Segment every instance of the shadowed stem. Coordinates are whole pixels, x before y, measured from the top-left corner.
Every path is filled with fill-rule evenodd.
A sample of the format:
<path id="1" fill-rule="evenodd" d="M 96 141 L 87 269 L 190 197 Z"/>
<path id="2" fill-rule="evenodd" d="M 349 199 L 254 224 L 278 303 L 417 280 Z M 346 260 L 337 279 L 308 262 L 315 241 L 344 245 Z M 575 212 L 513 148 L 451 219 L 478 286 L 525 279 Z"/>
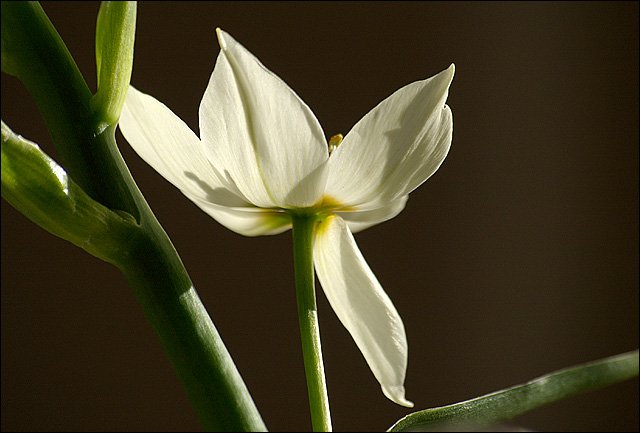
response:
<path id="1" fill-rule="evenodd" d="M 293 215 L 293 241 L 295 276 L 298 312 L 306 377 L 313 430 L 327 432 L 332 430 L 328 398 L 322 356 L 315 293 L 315 282 L 313 260 L 313 247 L 315 216 Z"/>

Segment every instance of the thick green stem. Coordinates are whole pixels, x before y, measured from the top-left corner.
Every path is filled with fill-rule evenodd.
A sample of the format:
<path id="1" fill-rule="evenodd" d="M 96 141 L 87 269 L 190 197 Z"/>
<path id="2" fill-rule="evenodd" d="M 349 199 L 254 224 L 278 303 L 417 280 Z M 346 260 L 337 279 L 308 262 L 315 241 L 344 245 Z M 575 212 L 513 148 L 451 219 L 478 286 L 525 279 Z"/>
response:
<path id="1" fill-rule="evenodd" d="M 104 129 L 105 119 L 96 118 L 90 106 L 92 95 L 62 40 L 37 2 L 8 2 L 2 1 L 2 70 L 18 77 L 30 92 L 44 117 L 65 169 L 73 180 L 92 198 L 110 209 L 124 211 L 136 219 L 122 243 L 123 251 L 111 261 L 121 269 L 128 279 L 178 373 L 206 429 L 220 431 L 266 431 L 265 426 L 241 378 L 170 240 L 156 219 L 130 174 L 118 150 L 115 140 L 115 124 Z"/>
<path id="2" fill-rule="evenodd" d="M 133 288 L 138 299 L 143 306 L 146 316 L 152 324 L 186 388 L 197 412 L 206 429 L 210 431 L 267 431 L 245 385 L 215 327 L 173 248 L 160 228 L 156 226 L 132 239 L 129 264 L 121 268 Z"/>
<path id="3" fill-rule="evenodd" d="M 428 409 L 410 414 L 396 422 L 388 431 L 456 431 L 483 428 L 489 425 L 508 420 L 532 410 L 568 397 L 614 384 L 638 376 L 639 362 L 638 350 L 631 352 L 568 368 L 543 376 L 526 383 L 470 400 L 438 408 Z"/>
<path id="4" fill-rule="evenodd" d="M 315 281 L 313 261 L 313 246 L 315 217 L 306 215 L 298 216 L 292 216 L 293 224 L 293 242 L 295 275 L 297 302 L 301 336 L 304 361 L 313 431 L 331 431 L 332 429 L 321 348 L 315 293 Z"/>

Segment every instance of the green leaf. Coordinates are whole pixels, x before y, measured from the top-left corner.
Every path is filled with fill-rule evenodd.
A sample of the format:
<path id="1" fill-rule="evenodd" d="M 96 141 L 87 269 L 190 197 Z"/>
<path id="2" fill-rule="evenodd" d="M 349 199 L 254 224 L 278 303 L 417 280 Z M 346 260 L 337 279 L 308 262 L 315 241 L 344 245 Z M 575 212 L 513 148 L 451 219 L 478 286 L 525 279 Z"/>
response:
<path id="1" fill-rule="evenodd" d="M 66 171 L 47 155 L 35 144 L 14 133 L 3 121 L 1 153 L 2 169 L 1 173 L 2 197 L 18 210 L 34 222 L 48 231 L 79 246 L 95 256 L 115 264 L 125 259 L 127 247 L 127 233 L 136 226 L 135 219 L 124 212 L 114 212 L 92 199 L 67 175 Z"/>
<path id="2" fill-rule="evenodd" d="M 526 383 L 470 400 L 438 408 L 428 409 L 410 414 L 396 422 L 388 431 L 467 431 L 486 427 L 515 417 L 537 408 L 581 393 L 611 385 L 638 376 L 639 364 L 639 351 L 631 352 L 560 370 L 538 378 Z"/>
<path id="3" fill-rule="evenodd" d="M 109 126 L 117 123 L 125 100 L 129 85 L 132 71 L 136 20 L 136 1 L 106 1 L 101 4 L 97 20 L 95 48 L 96 52 L 98 91 L 91 100 L 91 107 L 97 117 L 99 131 Z"/>

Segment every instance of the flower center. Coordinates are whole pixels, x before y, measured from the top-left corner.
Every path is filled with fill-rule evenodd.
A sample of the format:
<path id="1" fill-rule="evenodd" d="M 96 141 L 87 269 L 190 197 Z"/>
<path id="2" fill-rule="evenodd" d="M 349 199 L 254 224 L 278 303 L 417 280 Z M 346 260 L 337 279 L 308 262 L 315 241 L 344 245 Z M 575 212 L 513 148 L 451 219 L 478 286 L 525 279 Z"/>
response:
<path id="1" fill-rule="evenodd" d="M 316 214 L 322 216 L 326 216 L 332 214 L 336 212 L 347 212 L 354 211 L 356 208 L 344 204 L 334 198 L 330 196 L 325 194 L 321 198 L 312 208 Z"/>
<path id="2" fill-rule="evenodd" d="M 328 147 L 329 154 L 330 154 L 339 146 L 343 139 L 343 135 L 341 134 L 337 134 L 332 136 L 329 140 Z"/>

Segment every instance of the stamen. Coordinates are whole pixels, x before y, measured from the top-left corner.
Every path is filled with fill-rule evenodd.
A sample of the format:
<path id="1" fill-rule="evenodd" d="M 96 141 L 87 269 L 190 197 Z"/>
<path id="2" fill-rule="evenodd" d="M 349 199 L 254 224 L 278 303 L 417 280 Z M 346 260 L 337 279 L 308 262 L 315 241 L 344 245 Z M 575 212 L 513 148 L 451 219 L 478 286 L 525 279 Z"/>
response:
<path id="1" fill-rule="evenodd" d="M 329 140 L 328 149 L 330 154 L 339 146 L 343 139 L 343 135 L 341 134 L 337 134 L 332 136 Z"/>

